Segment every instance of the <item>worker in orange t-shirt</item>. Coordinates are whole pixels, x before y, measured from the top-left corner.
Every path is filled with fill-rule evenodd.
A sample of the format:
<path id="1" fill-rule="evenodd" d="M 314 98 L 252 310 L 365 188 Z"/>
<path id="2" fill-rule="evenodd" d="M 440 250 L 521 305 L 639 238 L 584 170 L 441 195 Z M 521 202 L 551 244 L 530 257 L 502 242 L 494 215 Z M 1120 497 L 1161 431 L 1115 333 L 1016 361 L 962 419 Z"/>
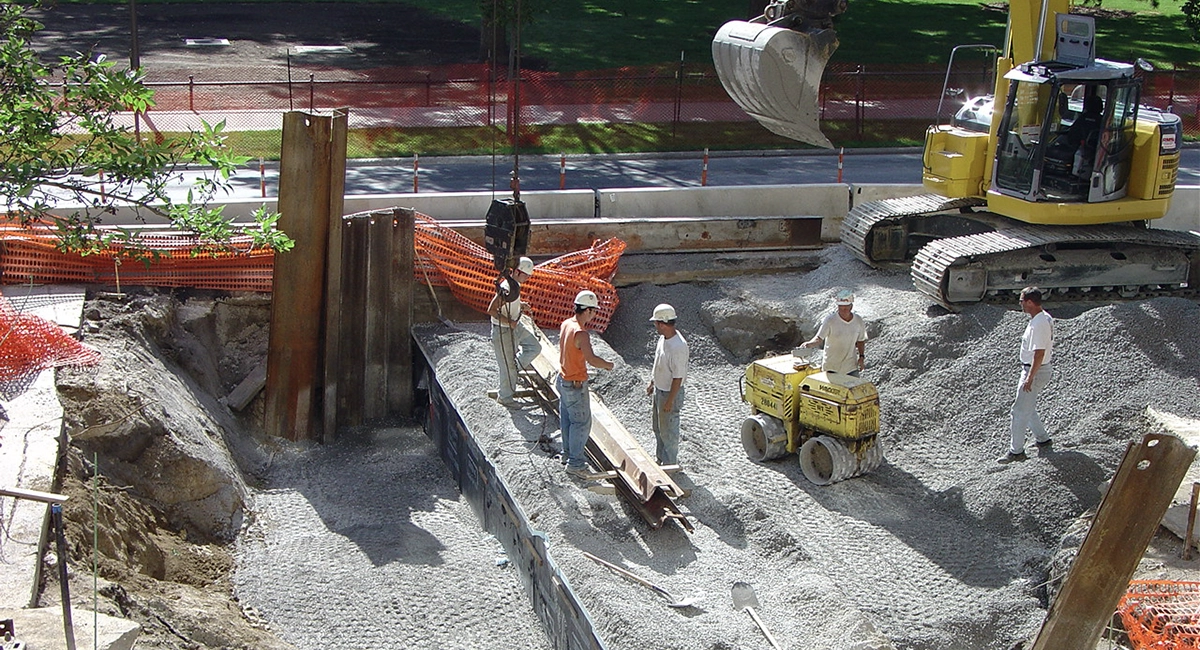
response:
<path id="1" fill-rule="evenodd" d="M 587 364 L 606 370 L 612 370 L 615 364 L 595 355 L 590 342 L 590 336 L 585 327 L 595 316 L 600 303 L 594 291 L 583 290 L 576 295 L 574 303 L 575 315 L 563 321 L 560 327 L 559 344 L 561 372 L 556 382 L 560 398 L 559 411 L 563 456 L 567 473 L 577 477 L 588 477 L 587 463 L 584 450 L 590 434 L 591 420 L 590 398 L 587 385 Z"/>

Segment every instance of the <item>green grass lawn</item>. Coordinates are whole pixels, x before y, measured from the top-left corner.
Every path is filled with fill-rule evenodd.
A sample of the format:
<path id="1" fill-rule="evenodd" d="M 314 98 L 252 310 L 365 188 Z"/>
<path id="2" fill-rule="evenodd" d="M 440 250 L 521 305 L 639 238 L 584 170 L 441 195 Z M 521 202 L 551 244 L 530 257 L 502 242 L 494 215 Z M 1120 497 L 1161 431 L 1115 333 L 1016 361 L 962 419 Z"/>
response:
<path id="1" fill-rule="evenodd" d="M 681 52 L 689 64 L 711 65 L 710 45 L 713 34 L 725 21 L 740 18 L 745 3 L 702 0 L 527 0 L 527 4 L 548 7 L 522 30 L 523 55 L 558 71 L 591 70 L 678 62 Z M 955 45 L 973 43 L 1000 44 L 1005 31 L 1006 13 L 985 7 L 980 0 L 850 0 L 849 10 L 836 23 L 841 45 L 832 59 L 832 64 L 944 64 Z M 521 150 L 528 153 L 580 153 L 802 147 L 796 142 L 775 136 L 756 124 L 749 122 L 707 126 L 643 124 L 581 125 L 526 128 Z M 1156 10 L 1145 0 L 1105 0 L 1104 8 L 1137 12 L 1123 18 L 1097 18 L 1099 56 L 1112 60 L 1131 61 L 1140 56 L 1168 68 L 1173 64 L 1200 65 L 1200 45 L 1189 38 L 1179 0 L 1164 0 Z M 480 127 L 446 129 L 378 129 L 351 133 L 348 149 L 352 157 L 380 157 L 451 154 L 484 154 L 510 148 L 503 133 Z M 896 120 L 859 126 L 826 120 L 820 126 L 837 146 L 909 146 L 921 144 L 926 124 Z M 419 8 L 476 27 L 479 20 L 479 0 L 382 0 Z M 278 157 L 279 132 L 230 133 L 234 150 L 256 157 Z M 167 2 L 174 0 L 137 0 L 142 3 Z M 123 5 L 126 0 L 99 0 Z"/>
<path id="2" fill-rule="evenodd" d="M 523 54 L 545 60 L 554 71 L 584 70 L 679 61 L 681 52 L 688 62 L 711 63 L 710 46 L 713 35 L 724 21 L 744 18 L 742 3 L 705 0 L 556 0 L 548 12 L 536 15 L 533 23 L 522 30 Z M 849 0 L 849 9 L 835 24 L 841 44 L 833 58 L 833 62 L 872 64 L 893 63 L 945 63 L 953 46 L 969 43 L 1000 44 L 1004 36 L 1006 13 L 985 8 L 980 0 Z M 1097 18 L 1097 46 L 1100 57 L 1131 62 L 1140 56 L 1159 64 L 1200 64 L 1200 44 L 1190 39 L 1181 10 L 1181 0 L 1164 0 L 1156 10 L 1146 0 L 1105 0 L 1104 8 L 1138 12 L 1131 18 Z M 471 22 L 478 13 L 478 0 L 396 0 L 447 17 Z"/>
<path id="3" fill-rule="evenodd" d="M 523 56 L 541 59 L 551 70 L 570 71 L 677 62 L 682 53 L 688 63 L 711 63 L 710 44 L 715 32 L 725 21 L 744 18 L 745 3 L 709 0 L 528 0 L 526 6 L 545 6 L 522 31 Z M 836 24 L 841 43 L 833 62 L 872 64 L 895 63 L 945 63 L 953 46 L 968 43 L 1000 44 L 1004 34 L 1006 14 L 985 8 L 980 0 L 849 0 L 849 8 Z M 1137 12 L 1133 17 L 1097 18 L 1097 52 L 1102 58 L 1130 62 L 1140 56 L 1159 64 L 1200 64 L 1200 44 L 1190 38 L 1181 9 L 1182 0 L 1164 0 L 1154 9 L 1148 0 L 1103 0 L 1103 8 Z M 440 16 L 478 27 L 480 0 L 381 0 L 421 8 Z M 127 0 L 99 0 L 106 3 L 125 4 Z M 138 0 L 142 4 L 176 0 Z"/>

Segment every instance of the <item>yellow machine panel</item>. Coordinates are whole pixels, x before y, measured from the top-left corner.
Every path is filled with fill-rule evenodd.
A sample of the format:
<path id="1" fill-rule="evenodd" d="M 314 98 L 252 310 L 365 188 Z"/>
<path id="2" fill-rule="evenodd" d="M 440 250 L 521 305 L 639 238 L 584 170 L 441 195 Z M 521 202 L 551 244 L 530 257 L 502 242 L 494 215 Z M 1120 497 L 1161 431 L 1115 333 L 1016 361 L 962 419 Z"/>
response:
<path id="1" fill-rule="evenodd" d="M 789 354 L 754 361 L 748 365 L 745 372 L 746 386 L 744 398 L 757 412 L 771 415 L 787 423 L 795 420 L 795 415 L 799 402 L 801 381 L 806 377 L 819 372 L 819 368 L 806 364 L 797 367 L 798 358 Z"/>
<path id="2" fill-rule="evenodd" d="M 981 195 L 984 184 L 984 174 L 988 153 L 989 138 L 987 133 L 981 133 L 951 126 L 934 126 L 927 131 L 923 163 L 923 185 L 931 191 L 948 198 L 960 198 Z"/>
<path id="3" fill-rule="evenodd" d="M 1139 121 L 1136 128 L 1128 189 L 1128 196 L 1138 199 L 1167 199 L 1174 193 L 1181 153 L 1178 149 L 1167 155 L 1162 155 L 1160 145 L 1162 134 L 1158 125 Z"/>
<path id="4" fill-rule="evenodd" d="M 1030 202 L 1017 197 L 1008 196 L 995 191 L 989 191 L 987 195 L 988 207 L 993 212 L 1019 219 L 1027 223 L 1049 225 L 1091 225 L 1157 219 L 1165 215 L 1169 206 L 1169 198 L 1147 200 L 1131 197 L 1100 203 Z"/>
<path id="5" fill-rule="evenodd" d="M 805 377 L 800 386 L 800 410 L 799 419 L 801 426 L 819 431 L 835 437 L 852 440 L 873 435 L 879 432 L 880 409 L 877 389 L 873 384 L 865 380 L 847 375 L 820 372 Z"/>

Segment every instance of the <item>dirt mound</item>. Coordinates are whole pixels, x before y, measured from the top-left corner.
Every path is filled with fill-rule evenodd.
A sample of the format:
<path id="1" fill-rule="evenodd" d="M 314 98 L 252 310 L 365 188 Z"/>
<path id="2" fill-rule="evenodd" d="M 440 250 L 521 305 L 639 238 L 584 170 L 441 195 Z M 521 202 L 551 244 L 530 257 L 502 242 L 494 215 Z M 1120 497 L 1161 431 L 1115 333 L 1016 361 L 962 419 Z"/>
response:
<path id="1" fill-rule="evenodd" d="M 242 476 L 252 476 L 262 462 L 254 414 L 236 416 L 218 402 L 265 353 L 269 299 L 254 295 L 233 296 L 149 291 L 122 297 L 94 297 L 85 304 L 85 341 L 103 354 L 99 366 L 59 370 L 56 378 L 66 427 L 72 442 L 66 454 L 62 491 L 73 497 L 63 508 L 72 563 L 71 592 L 75 607 L 93 609 L 91 569 L 100 577 L 100 612 L 136 620 L 144 627 L 139 647 L 174 648 L 287 648 L 243 613 L 231 594 L 232 555 L 227 545 L 239 532 L 247 507 L 247 489 Z M 49 605 L 59 596 L 52 584 L 42 591 Z"/>

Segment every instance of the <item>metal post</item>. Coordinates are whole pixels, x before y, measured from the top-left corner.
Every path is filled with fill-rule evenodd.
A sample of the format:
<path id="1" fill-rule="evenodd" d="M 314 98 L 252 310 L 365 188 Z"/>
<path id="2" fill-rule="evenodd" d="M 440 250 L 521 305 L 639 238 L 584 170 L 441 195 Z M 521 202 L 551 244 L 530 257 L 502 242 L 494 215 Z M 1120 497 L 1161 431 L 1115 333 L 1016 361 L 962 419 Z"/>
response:
<path id="1" fill-rule="evenodd" d="M 419 154 L 414 153 L 413 168 L 413 193 L 418 193 L 419 189 L 419 184 L 418 180 L 419 172 Z"/>
<path id="2" fill-rule="evenodd" d="M 292 79 L 290 61 L 290 47 L 286 51 L 286 61 L 287 81 L 289 105 L 289 110 L 294 110 L 292 84 Z"/>
<path id="3" fill-rule="evenodd" d="M 137 18 L 137 9 L 136 0 L 129 0 L 131 33 L 130 66 L 130 70 L 136 70 L 140 68 L 140 57 L 138 33 Z"/>
<path id="4" fill-rule="evenodd" d="M 706 186 L 707 184 L 708 165 L 709 151 L 707 147 L 705 147 L 703 155 L 702 169 L 701 180 L 701 186 Z"/>
<path id="5" fill-rule="evenodd" d="M 560 153 L 560 190 L 565 189 L 565 153 Z"/>
<path id="6" fill-rule="evenodd" d="M 189 81 L 188 85 L 189 93 L 189 110 L 195 112 L 194 101 L 194 78 L 193 74 L 188 76 Z"/>
<path id="7" fill-rule="evenodd" d="M 1192 555 L 1193 536 L 1194 528 L 1197 512 L 1198 500 L 1200 500 L 1200 482 L 1194 482 L 1192 488 L 1191 498 L 1186 533 L 1184 542 L 1183 559 L 1190 560 Z"/>
<path id="8" fill-rule="evenodd" d="M 68 580 L 67 555 L 67 548 L 63 526 L 62 515 L 62 503 L 52 503 L 51 508 L 51 516 L 56 538 L 56 549 L 59 571 L 60 589 L 63 613 L 63 621 L 66 645 L 67 650 L 76 650 Z"/>
<path id="9" fill-rule="evenodd" d="M 677 126 L 681 120 L 682 90 L 682 85 L 684 73 L 684 51 L 681 49 L 679 63 L 676 75 L 677 80 L 675 102 L 672 125 L 672 136 L 675 137 Z"/>
<path id="10" fill-rule="evenodd" d="M 262 157 L 259 158 L 260 176 L 260 183 L 261 197 L 266 198 L 266 193 L 265 168 L 264 162 Z"/>
<path id="11" fill-rule="evenodd" d="M 863 134 L 863 120 L 865 111 L 864 104 L 864 65 L 858 64 L 856 71 L 856 83 L 855 120 L 855 129 L 856 137 L 862 138 Z"/>
<path id="12" fill-rule="evenodd" d="M 309 77 L 310 95 L 310 111 L 315 110 L 315 103 L 314 99 L 315 93 L 315 87 L 314 74 L 310 73 Z"/>
<path id="13" fill-rule="evenodd" d="M 837 166 L 837 183 L 841 184 L 843 181 L 843 167 L 844 151 L 844 147 L 840 147 L 839 154 Z"/>

